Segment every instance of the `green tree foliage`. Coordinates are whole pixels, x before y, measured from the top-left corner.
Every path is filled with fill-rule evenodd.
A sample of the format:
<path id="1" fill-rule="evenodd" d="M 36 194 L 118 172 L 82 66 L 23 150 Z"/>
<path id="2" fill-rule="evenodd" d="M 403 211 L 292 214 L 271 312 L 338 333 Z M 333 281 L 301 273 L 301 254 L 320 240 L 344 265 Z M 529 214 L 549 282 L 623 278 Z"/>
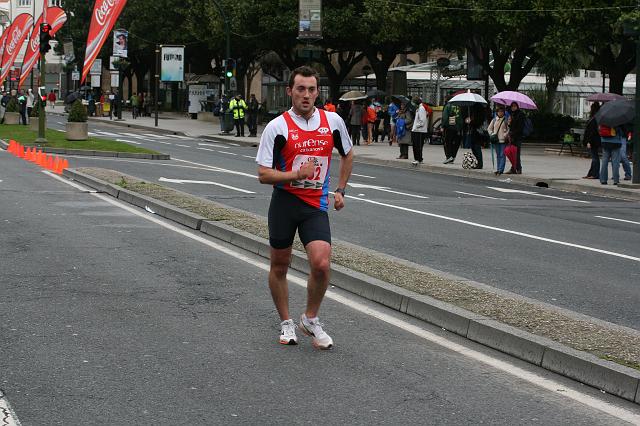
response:
<path id="1" fill-rule="evenodd" d="M 85 107 L 80 99 L 76 99 L 73 103 L 69 112 L 67 120 L 69 122 L 87 122 L 88 118 L 87 116 L 87 112 Z"/>

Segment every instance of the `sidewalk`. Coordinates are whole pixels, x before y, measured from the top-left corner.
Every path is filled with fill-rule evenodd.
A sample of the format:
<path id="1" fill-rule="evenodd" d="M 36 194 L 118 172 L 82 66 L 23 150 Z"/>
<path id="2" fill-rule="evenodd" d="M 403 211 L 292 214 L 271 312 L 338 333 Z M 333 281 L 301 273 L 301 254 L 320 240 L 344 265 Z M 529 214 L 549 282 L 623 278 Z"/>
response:
<path id="1" fill-rule="evenodd" d="M 619 186 L 614 186 L 611 180 L 608 185 L 601 185 L 599 181 L 582 179 L 589 169 L 591 159 L 556 154 L 552 152 L 545 152 L 544 146 L 529 145 L 525 144 L 522 151 L 523 175 L 511 175 L 503 174 L 497 178 L 493 173 L 490 149 L 483 149 L 484 170 L 465 170 L 460 166 L 464 150 L 460 149 L 455 164 L 442 165 L 444 154 L 442 145 L 426 145 L 423 152 L 424 164 L 416 166 L 411 165 L 412 154 L 410 149 L 410 160 L 398 160 L 399 148 L 385 142 L 366 146 L 362 145 L 354 147 L 355 161 L 386 166 L 409 168 L 419 171 L 433 172 L 458 176 L 524 184 L 602 196 L 640 200 L 640 185 L 632 184 L 628 181 L 621 181 Z M 123 115 L 123 121 L 111 120 L 107 117 L 92 117 L 89 121 L 108 123 L 120 126 L 150 130 L 166 133 L 205 138 L 216 141 L 237 143 L 248 146 L 257 146 L 263 126 L 259 127 L 258 137 L 235 137 L 235 131 L 230 135 L 221 134 L 219 121 L 211 122 L 191 119 L 182 114 L 174 113 L 160 113 L 157 127 L 155 127 L 155 117 L 141 117 L 135 120 L 131 118 L 131 113 L 127 111 Z M 47 113 L 63 114 L 63 106 L 57 106 L 55 110 L 47 106 Z"/>

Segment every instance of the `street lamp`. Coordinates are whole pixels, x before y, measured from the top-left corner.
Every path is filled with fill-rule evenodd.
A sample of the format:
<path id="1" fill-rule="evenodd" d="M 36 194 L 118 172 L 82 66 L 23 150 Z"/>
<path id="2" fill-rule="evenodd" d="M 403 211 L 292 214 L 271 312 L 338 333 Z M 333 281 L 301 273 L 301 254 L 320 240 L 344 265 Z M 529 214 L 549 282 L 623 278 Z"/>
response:
<path id="1" fill-rule="evenodd" d="M 368 90 L 368 74 L 371 73 L 372 69 L 370 65 L 364 65 L 362 69 L 362 71 L 365 75 L 365 94 Z"/>

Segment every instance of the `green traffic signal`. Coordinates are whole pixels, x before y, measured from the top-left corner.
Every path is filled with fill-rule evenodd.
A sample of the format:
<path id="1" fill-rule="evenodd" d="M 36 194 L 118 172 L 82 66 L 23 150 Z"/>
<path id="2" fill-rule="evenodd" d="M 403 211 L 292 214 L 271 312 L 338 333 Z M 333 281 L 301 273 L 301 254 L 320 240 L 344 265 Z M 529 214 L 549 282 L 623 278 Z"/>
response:
<path id="1" fill-rule="evenodd" d="M 231 70 L 227 70 L 226 73 L 226 77 L 229 78 L 233 77 L 233 72 Z"/>

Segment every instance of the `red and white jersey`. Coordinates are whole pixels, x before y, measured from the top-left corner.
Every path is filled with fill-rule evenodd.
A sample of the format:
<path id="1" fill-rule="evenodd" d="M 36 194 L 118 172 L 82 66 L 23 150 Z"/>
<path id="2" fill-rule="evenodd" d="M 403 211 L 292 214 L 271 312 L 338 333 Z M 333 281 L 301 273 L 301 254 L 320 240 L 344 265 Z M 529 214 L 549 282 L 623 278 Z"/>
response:
<path id="1" fill-rule="evenodd" d="M 332 132 L 337 129 L 341 132 L 342 145 L 345 155 L 350 151 L 352 145 L 343 121 L 337 114 L 316 109 L 313 116 L 307 121 L 294 114 L 291 110 L 284 113 L 268 124 L 263 133 L 256 161 L 262 166 L 271 168 L 275 164 L 278 170 L 287 172 L 300 169 L 302 163 L 311 162 L 315 165 L 315 172 L 312 177 L 287 183 L 274 185 L 293 194 L 306 203 L 326 212 L 329 203 L 328 196 L 330 181 L 329 171 L 334 144 Z M 274 140 L 277 135 L 284 135 L 287 141 L 274 163 L 273 154 Z M 308 126 L 314 123 L 318 126 Z M 306 124 L 307 128 L 302 127 Z"/>

